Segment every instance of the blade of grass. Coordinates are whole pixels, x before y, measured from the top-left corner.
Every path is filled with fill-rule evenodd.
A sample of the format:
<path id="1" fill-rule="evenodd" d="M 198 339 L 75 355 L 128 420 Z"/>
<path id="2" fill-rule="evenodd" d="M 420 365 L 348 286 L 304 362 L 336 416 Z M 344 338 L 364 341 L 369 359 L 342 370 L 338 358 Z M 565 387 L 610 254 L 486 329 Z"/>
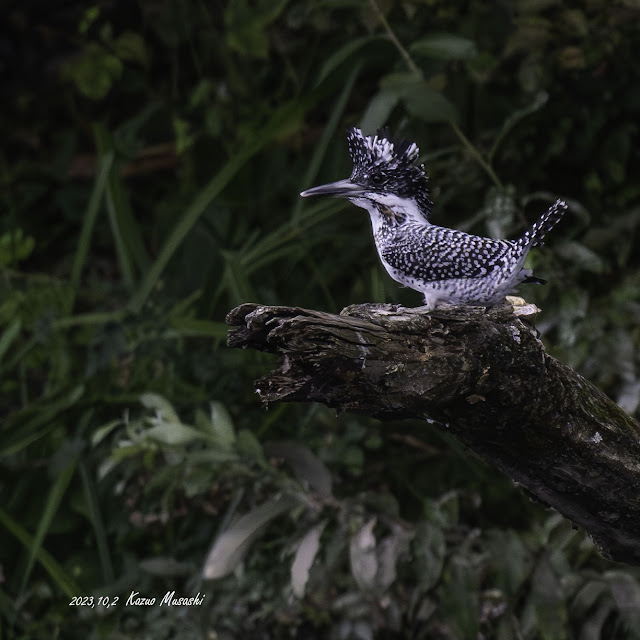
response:
<path id="1" fill-rule="evenodd" d="M 73 458 L 62 470 L 54 481 L 49 493 L 44 510 L 39 521 L 37 530 L 28 547 L 28 553 L 27 564 L 22 577 L 18 598 L 22 597 L 26 588 L 27 584 L 37 557 L 41 550 L 44 539 L 51 526 L 53 519 L 64 496 L 77 465 L 77 458 Z"/>
<path id="2" fill-rule="evenodd" d="M 111 322 L 117 323 L 122 321 L 124 314 L 122 311 L 101 311 L 74 315 L 57 319 L 52 322 L 52 328 L 57 329 L 63 329 L 80 326 L 102 325 Z"/>
<path id="3" fill-rule="evenodd" d="M 3 331 L 0 337 L 0 362 L 4 355 L 8 350 L 20 332 L 22 325 L 20 318 L 17 318 Z"/>
<path id="4" fill-rule="evenodd" d="M 23 362 L 29 352 L 34 348 L 40 344 L 39 340 L 33 336 L 25 342 L 19 350 L 5 363 L 0 366 L 0 374 L 11 370 L 20 363 Z"/>
<path id="5" fill-rule="evenodd" d="M 218 285 L 209 298 L 210 308 L 214 310 L 225 289 L 232 300 L 250 299 L 252 295 L 248 277 L 258 270 L 269 267 L 274 261 L 287 257 L 306 255 L 300 245 L 299 237 L 314 238 L 308 231 L 333 216 L 344 207 L 343 203 L 331 201 L 320 201 L 319 204 L 306 207 L 298 222 L 289 221 L 255 242 L 252 237 L 249 249 L 249 242 L 238 252 L 221 252 L 226 264 Z M 323 278 L 317 277 L 320 282 Z"/>
<path id="6" fill-rule="evenodd" d="M 95 224 L 107 183 L 109 174 L 114 161 L 114 153 L 111 151 L 99 156 L 98 169 L 94 186 L 84 218 L 78 244 L 71 269 L 70 282 L 70 291 L 67 309 L 70 314 L 73 309 L 76 295 L 79 288 L 82 272 L 88 253 Z"/>
<path id="7" fill-rule="evenodd" d="M 287 124 L 289 120 L 301 117 L 299 113 L 307 110 L 307 105 L 304 101 L 296 100 L 286 104 L 275 113 L 267 125 L 234 156 L 230 159 L 212 179 L 197 195 L 191 204 L 180 218 L 161 249 L 159 254 L 146 274 L 142 282 L 134 293 L 129 302 L 128 308 L 133 312 L 137 312 L 141 309 L 171 258 L 207 207 L 244 165 L 281 131 Z"/>
<path id="8" fill-rule="evenodd" d="M 371 269 L 370 274 L 370 289 L 372 293 L 372 297 L 373 301 L 381 302 L 385 302 L 385 290 L 384 281 L 381 274 L 380 269 L 376 268 Z"/>
<path id="9" fill-rule="evenodd" d="M 311 283 L 316 283 L 319 287 L 329 308 L 335 308 L 336 304 L 333 296 L 326 281 L 326 277 L 318 267 L 317 261 L 313 257 L 311 253 L 307 252 L 305 255 L 304 259 L 308 266 L 312 274 Z"/>
<path id="10" fill-rule="evenodd" d="M 84 393 L 84 388 L 81 384 L 69 391 L 63 396 L 55 400 L 48 398 L 44 401 L 32 403 L 29 407 L 21 411 L 15 412 L 3 424 L 2 434 L 9 434 L 6 441 L 0 444 L 0 458 L 17 453 L 52 429 L 60 425 L 53 419 L 69 407 L 75 404 Z"/>
<path id="11" fill-rule="evenodd" d="M 149 267 L 151 262 L 145 247 L 142 233 L 139 226 L 136 222 L 120 174 L 120 163 L 116 158 L 108 179 L 106 189 L 106 203 L 120 269 L 127 286 L 131 292 L 135 286 L 136 272 L 145 273 Z M 116 149 L 113 137 L 102 125 L 95 125 L 94 132 L 99 153 L 103 154 L 112 151 L 115 155 Z"/>
<path id="12" fill-rule="evenodd" d="M 124 184 L 121 172 L 115 168 L 111 172 L 108 187 L 108 197 L 113 201 L 114 209 L 118 215 L 117 221 L 123 241 L 128 249 L 128 254 L 137 267 L 138 274 L 145 274 L 152 262 L 144 241 L 144 235 L 140 226 L 136 221 Z M 163 108 L 161 102 L 152 100 L 148 105 L 130 119 L 126 121 L 115 129 L 110 139 L 112 141 L 109 147 L 116 151 L 120 148 L 130 149 L 137 149 L 142 129 L 157 112 Z M 116 168 L 120 169 L 120 162 Z"/>
<path id="13" fill-rule="evenodd" d="M 303 188 L 308 188 L 314 182 L 326 154 L 327 149 L 334 136 L 336 129 L 345 109 L 360 71 L 363 65 L 363 61 L 357 61 L 348 77 L 343 89 L 340 95 L 334 104 L 329 120 L 317 144 L 303 181 Z M 292 217 L 295 222 L 300 216 L 303 202 L 301 198 L 297 198 Z"/>
<path id="14" fill-rule="evenodd" d="M 115 576 L 108 543 L 106 531 L 104 525 L 99 501 L 93 476 L 90 474 L 84 461 L 80 461 L 78 467 L 84 490 L 90 519 L 95 533 L 97 546 L 104 580 L 107 584 L 111 583 L 115 580 Z"/>
<path id="15" fill-rule="evenodd" d="M 239 304 L 247 300 L 254 299 L 253 290 L 249 282 L 247 270 L 241 267 L 239 258 L 236 252 L 223 251 L 221 254 L 225 261 L 225 265 L 223 273 L 222 282 L 225 283 L 234 304 Z"/>
<path id="16" fill-rule="evenodd" d="M 210 337 L 219 340 L 224 340 L 227 335 L 228 329 L 227 325 L 221 322 L 202 320 L 196 318 L 182 317 L 178 317 L 170 321 L 171 326 L 185 336 L 193 336 Z"/>
<path id="17" fill-rule="evenodd" d="M 121 215 L 115 202 L 113 186 L 110 179 L 106 194 L 106 205 L 115 246 L 118 264 L 126 287 L 128 291 L 133 291 L 135 284 L 135 277 L 133 264 L 126 246 L 120 220 Z"/>
<path id="18" fill-rule="evenodd" d="M 202 296 L 202 290 L 197 290 L 175 303 L 169 311 L 169 318 L 175 318 L 180 317 L 188 313 L 189 308 L 193 306 L 196 301 Z"/>
<path id="19" fill-rule="evenodd" d="M 53 557 L 49 552 L 42 548 L 39 548 L 36 553 L 36 557 L 58 587 L 69 598 L 83 593 L 82 589 L 57 561 Z M 16 538 L 28 549 L 32 548 L 34 539 L 25 529 L 0 507 L 0 524 Z"/>
<path id="20" fill-rule="evenodd" d="M 308 232 L 315 226 L 322 223 L 344 208 L 344 203 L 337 201 L 325 200 L 306 207 L 298 220 L 283 224 L 279 228 L 264 236 L 249 250 L 243 250 L 241 254 L 241 262 L 248 270 L 248 274 L 266 266 L 274 256 L 280 257 L 284 254 L 282 247 L 291 242 L 298 242 L 298 238 L 302 237 L 313 240 L 314 236 Z M 296 245 L 295 250 L 299 251 L 300 247 Z"/>

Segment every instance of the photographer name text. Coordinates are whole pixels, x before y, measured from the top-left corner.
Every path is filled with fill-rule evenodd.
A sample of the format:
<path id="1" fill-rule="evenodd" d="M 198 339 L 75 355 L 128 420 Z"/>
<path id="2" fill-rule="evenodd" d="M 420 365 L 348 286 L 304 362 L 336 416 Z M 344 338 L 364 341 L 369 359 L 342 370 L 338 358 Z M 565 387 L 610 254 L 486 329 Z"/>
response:
<path id="1" fill-rule="evenodd" d="M 145 607 L 148 606 L 201 606 L 206 596 L 207 595 L 199 592 L 194 596 L 186 597 L 176 596 L 176 591 L 167 591 L 161 599 L 142 595 L 137 591 L 132 591 L 124 603 L 127 606 Z M 98 597 L 90 596 L 74 596 L 69 603 L 70 606 L 87 607 L 91 608 L 100 607 L 108 608 L 116 606 L 122 599 L 118 596 L 102 596 Z"/>

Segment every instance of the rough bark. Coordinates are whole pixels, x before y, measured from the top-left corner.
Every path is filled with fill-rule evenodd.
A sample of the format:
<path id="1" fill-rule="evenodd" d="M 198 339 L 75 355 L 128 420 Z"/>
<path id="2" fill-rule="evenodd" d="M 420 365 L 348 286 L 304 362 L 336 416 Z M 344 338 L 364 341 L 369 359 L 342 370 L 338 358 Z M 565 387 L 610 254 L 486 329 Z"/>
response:
<path id="1" fill-rule="evenodd" d="M 603 553 L 614 560 L 640 566 L 640 426 L 599 390 L 567 366 L 547 354 L 535 328 L 506 305 L 487 310 L 469 307 L 417 313 L 387 305 L 363 305 L 348 307 L 339 315 L 297 308 L 244 304 L 228 313 L 229 345 L 280 354 L 279 368 L 255 383 L 262 401 L 318 401 L 342 411 L 354 411 L 381 418 L 416 418 L 440 423 L 477 454 L 500 469 L 540 499 L 589 532 Z"/>

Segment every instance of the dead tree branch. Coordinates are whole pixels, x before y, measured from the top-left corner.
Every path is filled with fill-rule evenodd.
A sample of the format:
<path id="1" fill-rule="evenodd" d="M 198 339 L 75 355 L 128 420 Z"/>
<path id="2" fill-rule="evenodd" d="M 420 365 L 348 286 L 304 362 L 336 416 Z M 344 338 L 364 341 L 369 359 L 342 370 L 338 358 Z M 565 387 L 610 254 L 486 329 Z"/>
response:
<path id="1" fill-rule="evenodd" d="M 228 340 L 231 347 L 252 348 L 281 355 L 279 368 L 255 383 L 262 401 L 317 401 L 342 411 L 354 411 L 381 418 L 411 417 L 440 423 L 477 454 L 506 473 L 540 499 L 589 532 L 606 556 L 627 564 L 640 565 L 640 425 L 584 378 L 546 353 L 534 327 L 515 315 L 508 305 L 491 309 L 455 308 L 424 313 L 397 312 L 391 305 L 361 305 L 348 308 L 338 315 L 297 308 L 244 304 L 231 311 L 226 320 L 232 327 Z"/>

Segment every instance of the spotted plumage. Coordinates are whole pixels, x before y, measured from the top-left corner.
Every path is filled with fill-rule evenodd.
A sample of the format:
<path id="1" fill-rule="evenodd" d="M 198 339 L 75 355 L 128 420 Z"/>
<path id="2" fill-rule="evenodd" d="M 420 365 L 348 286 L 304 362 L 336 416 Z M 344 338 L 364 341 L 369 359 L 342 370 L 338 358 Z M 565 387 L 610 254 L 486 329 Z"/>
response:
<path id="1" fill-rule="evenodd" d="M 526 281 L 543 282 L 531 276 L 531 271 L 522 267 L 529 251 L 539 243 L 561 218 L 567 206 L 559 199 L 518 240 L 501 240 L 475 236 L 456 230 L 433 225 L 430 221 L 431 202 L 429 198 L 427 177 L 422 166 L 417 164 L 419 150 L 415 143 L 392 140 L 385 131 L 375 136 L 364 136 L 358 128 L 348 130 L 348 145 L 354 168 L 350 178 L 304 191 L 301 196 L 322 195 L 344 197 L 369 212 L 378 253 L 385 269 L 398 282 L 423 293 L 427 307 L 433 308 L 442 302 L 454 304 L 496 305 L 519 284 Z"/>

